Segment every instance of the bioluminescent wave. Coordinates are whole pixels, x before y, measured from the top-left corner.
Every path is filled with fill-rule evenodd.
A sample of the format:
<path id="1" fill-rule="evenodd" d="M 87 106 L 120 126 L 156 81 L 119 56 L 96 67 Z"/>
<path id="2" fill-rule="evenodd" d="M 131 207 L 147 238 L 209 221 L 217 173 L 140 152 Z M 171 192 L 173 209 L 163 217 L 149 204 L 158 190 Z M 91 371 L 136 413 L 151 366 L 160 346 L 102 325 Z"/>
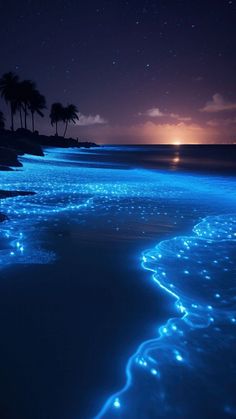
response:
<path id="1" fill-rule="evenodd" d="M 154 249 L 144 252 L 142 260 L 143 267 L 153 273 L 153 281 L 160 287 L 173 296 L 176 308 L 181 317 L 172 318 L 160 328 L 157 338 L 144 342 L 129 360 L 126 369 L 126 385 L 110 398 L 96 417 L 112 418 L 118 417 L 127 418 L 219 418 L 236 416 L 236 399 L 235 395 L 236 381 L 236 221 L 236 215 L 208 217 L 194 227 L 192 236 L 181 236 L 161 242 Z"/>
<path id="2" fill-rule="evenodd" d="M 1 190 L 35 191 L 35 195 L 13 197 L 1 201 L 1 210 L 9 219 L 0 224 L 0 258 L 1 268 L 14 264 L 50 264 L 60 257 L 52 245 L 57 243 L 57 235 L 77 230 L 72 245 L 85 238 L 94 242 L 112 237 L 113 241 L 125 240 L 135 243 L 137 254 L 150 243 L 166 238 L 155 247 L 143 253 L 142 266 L 153 274 L 153 294 L 159 288 L 168 295 L 176 310 L 176 317 L 171 318 L 156 331 L 149 340 L 144 341 L 130 357 L 124 370 L 124 387 L 109 397 L 96 417 L 105 418 L 121 417 L 127 419 L 178 418 L 182 419 L 236 417 L 236 404 L 234 397 L 236 370 L 236 301 L 235 297 L 236 251 L 235 180 L 229 177 L 176 173 L 129 168 L 106 162 L 107 167 L 88 167 L 80 164 L 81 156 L 79 151 L 70 150 L 64 151 L 53 149 L 43 158 L 26 156 L 22 158 L 24 166 L 21 170 L 1 173 Z"/>

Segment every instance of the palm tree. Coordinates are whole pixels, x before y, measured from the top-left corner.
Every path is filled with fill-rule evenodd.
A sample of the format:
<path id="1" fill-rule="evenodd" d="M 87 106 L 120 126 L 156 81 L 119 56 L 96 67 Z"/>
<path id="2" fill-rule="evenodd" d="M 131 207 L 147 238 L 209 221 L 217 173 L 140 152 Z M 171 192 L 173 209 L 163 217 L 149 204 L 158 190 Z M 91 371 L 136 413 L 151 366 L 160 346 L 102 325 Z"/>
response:
<path id="1" fill-rule="evenodd" d="M 33 133 L 35 129 L 34 119 L 35 113 L 36 113 L 42 117 L 44 116 L 42 110 L 46 108 L 46 100 L 44 96 L 36 89 L 34 89 L 33 91 L 32 89 L 31 95 L 29 98 L 29 104 L 28 106 L 31 113 L 32 123 L 32 129 Z"/>
<path id="2" fill-rule="evenodd" d="M 23 122 L 22 111 L 24 110 L 23 107 L 23 102 L 24 94 L 23 89 L 22 82 L 18 82 L 16 86 L 15 93 L 15 101 L 14 103 L 15 111 L 19 111 L 20 121 L 20 125 L 22 129 L 23 127 Z"/>
<path id="3" fill-rule="evenodd" d="M 30 105 L 30 99 L 33 95 L 35 90 L 36 90 L 36 87 L 34 82 L 30 80 L 22 80 L 24 81 L 20 82 L 19 91 L 19 98 L 21 103 L 20 106 L 20 110 L 22 106 L 22 108 L 24 113 L 24 128 L 27 129 L 27 123 L 28 109 Z"/>
<path id="4" fill-rule="evenodd" d="M 51 125 L 53 126 L 55 122 L 56 131 L 55 134 L 57 137 L 58 133 L 58 122 L 63 121 L 64 121 L 64 108 L 62 104 L 57 102 L 55 103 L 53 103 L 51 107 L 50 117 L 51 121 Z"/>
<path id="5" fill-rule="evenodd" d="M 9 103 L 10 105 L 11 121 L 11 130 L 14 131 L 14 115 L 16 111 L 16 92 L 19 81 L 19 80 L 18 76 L 14 73 L 12 72 L 8 72 L 3 75 L 0 80 L 0 89 L 1 95 L 4 99 L 7 104 Z"/>
<path id="6" fill-rule="evenodd" d="M 63 120 L 65 123 L 65 128 L 64 132 L 63 137 L 65 137 L 67 131 L 68 125 L 71 122 L 76 123 L 76 120 L 79 120 L 78 114 L 78 110 L 76 106 L 72 104 L 71 104 L 64 108 L 64 116 Z"/>
<path id="7" fill-rule="evenodd" d="M 5 125 L 5 119 L 3 114 L 4 113 L 0 111 L 0 130 L 3 129 L 4 129 Z"/>

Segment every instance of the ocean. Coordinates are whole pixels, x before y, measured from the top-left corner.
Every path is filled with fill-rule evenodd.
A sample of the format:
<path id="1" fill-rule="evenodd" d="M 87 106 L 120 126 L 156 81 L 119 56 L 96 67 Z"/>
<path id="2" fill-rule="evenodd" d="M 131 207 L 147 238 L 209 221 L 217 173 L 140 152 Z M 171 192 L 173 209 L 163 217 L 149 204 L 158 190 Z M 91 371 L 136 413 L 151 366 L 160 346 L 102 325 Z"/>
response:
<path id="1" fill-rule="evenodd" d="M 45 157 L 22 156 L 23 168 L 0 174 L 1 189 L 10 190 L 35 191 L 36 195 L 12 197 L 1 201 L 1 212 L 7 214 L 8 220 L 0 224 L 0 259 L 1 263 L 0 300 L 1 334 L 0 357 L 0 417 L 4 419 L 41 419 L 138 418 L 220 418 L 236 416 L 236 401 L 234 395 L 236 376 L 235 335 L 236 321 L 235 277 L 236 267 L 236 203 L 235 162 L 236 146 L 105 146 L 91 149 L 45 149 Z"/>

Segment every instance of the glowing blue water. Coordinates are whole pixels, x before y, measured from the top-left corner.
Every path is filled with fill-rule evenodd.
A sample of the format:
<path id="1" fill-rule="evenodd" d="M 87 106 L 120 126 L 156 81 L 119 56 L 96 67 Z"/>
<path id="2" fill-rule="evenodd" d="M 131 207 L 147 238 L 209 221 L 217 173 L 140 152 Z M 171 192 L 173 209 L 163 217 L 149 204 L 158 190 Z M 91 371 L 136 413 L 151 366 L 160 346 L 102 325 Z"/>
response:
<path id="1" fill-rule="evenodd" d="M 225 177 L 214 177 L 199 175 L 149 171 L 141 169 L 129 170 L 118 168 L 115 164 L 110 168 L 91 168 L 79 166 L 79 151 L 65 151 L 55 150 L 43 158 L 23 157 L 24 169 L 14 172 L 1 172 L 1 189 L 36 191 L 35 196 L 17 197 L 2 201 L 0 210 L 9 216 L 9 220 L 1 224 L 1 243 L 0 258 L 1 268 L 13 263 L 52 263 L 57 256 L 52 249 L 47 250 L 43 238 L 49 224 L 55 225 L 64 219 L 87 229 L 93 230 L 105 228 L 121 239 L 139 240 L 138 249 L 142 247 L 142 239 L 153 241 L 164 224 L 167 231 L 177 230 L 177 236 L 160 242 L 156 247 L 143 253 L 142 266 L 152 273 L 154 287 L 159 286 L 172 297 L 176 308 L 176 318 L 169 319 L 157 332 L 156 337 L 142 343 L 126 364 L 126 378 L 124 386 L 107 400 L 96 417 L 111 418 L 115 417 L 130 418 L 212 418 L 236 416 L 235 388 L 236 366 L 235 348 L 236 330 L 236 299 L 235 295 L 236 249 L 235 180 Z M 195 226 L 191 232 L 190 226 Z"/>
<path id="2" fill-rule="evenodd" d="M 153 281 L 160 287 L 173 296 L 177 311 L 181 312 L 181 317 L 172 318 L 160 328 L 156 338 L 143 343 L 129 360 L 126 369 L 126 385 L 109 399 L 97 417 L 154 418 L 160 417 L 171 418 L 219 418 L 236 416 L 236 400 L 235 396 L 236 380 L 236 248 L 236 219 L 234 215 L 209 217 L 194 227 L 195 234 L 190 236 L 180 236 L 173 239 L 161 242 L 153 249 L 143 253 L 143 267 L 153 273 Z"/>

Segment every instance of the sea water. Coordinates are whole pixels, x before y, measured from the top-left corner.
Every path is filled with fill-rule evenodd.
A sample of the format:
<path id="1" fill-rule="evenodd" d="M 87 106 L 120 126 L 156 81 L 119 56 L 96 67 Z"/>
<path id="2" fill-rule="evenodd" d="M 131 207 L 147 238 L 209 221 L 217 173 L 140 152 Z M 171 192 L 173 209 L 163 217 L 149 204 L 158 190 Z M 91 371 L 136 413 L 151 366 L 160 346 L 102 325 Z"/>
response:
<path id="1" fill-rule="evenodd" d="M 34 191 L 35 195 L 6 199 L 1 202 L 1 210 L 9 219 L 1 224 L 1 294 L 2 346 L 1 353 L 3 376 L 8 376 L 7 383 L 2 379 L 2 409 L 11 418 L 111 418 L 115 417 L 130 418 L 211 418 L 232 417 L 236 415 L 235 388 L 235 342 L 236 314 L 235 283 L 236 197 L 232 161 L 225 159 L 221 165 L 229 171 L 218 170 L 219 160 L 206 156 L 207 165 L 202 168 L 202 157 L 196 161 L 194 150 L 182 159 L 180 149 L 163 149 L 143 147 L 106 147 L 89 150 L 45 150 L 46 157 L 22 156 L 23 169 L 1 173 L 1 189 L 11 190 Z M 180 165 L 181 159 L 189 164 Z"/>

